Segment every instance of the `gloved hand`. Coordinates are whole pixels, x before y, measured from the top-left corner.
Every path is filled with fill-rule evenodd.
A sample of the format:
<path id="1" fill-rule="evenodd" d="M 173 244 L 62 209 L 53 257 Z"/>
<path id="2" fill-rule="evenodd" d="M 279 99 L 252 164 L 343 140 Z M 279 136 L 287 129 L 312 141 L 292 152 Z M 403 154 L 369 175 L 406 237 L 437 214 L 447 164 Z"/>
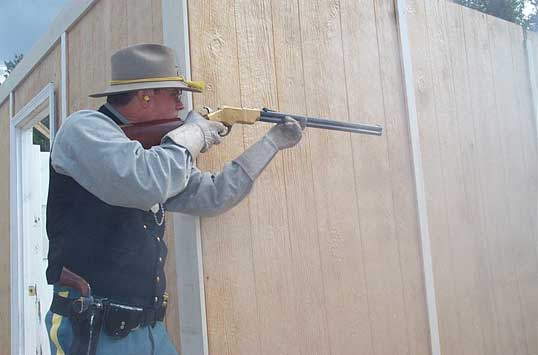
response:
<path id="1" fill-rule="evenodd" d="M 278 124 L 270 129 L 264 136 L 276 146 L 278 150 L 286 149 L 294 146 L 301 140 L 302 136 L 302 132 L 306 125 L 305 121 L 299 121 L 292 118 L 288 116 L 286 116 L 283 123 Z"/>
<path id="2" fill-rule="evenodd" d="M 289 148 L 297 144 L 302 139 L 302 131 L 306 125 L 306 121 L 298 121 L 286 115 L 284 122 L 273 127 L 258 141 L 251 146 L 233 161 L 241 166 L 253 182 L 261 173 L 278 152 L 283 149 Z"/>
<path id="3" fill-rule="evenodd" d="M 195 159 L 200 152 L 205 152 L 210 149 L 213 144 L 220 144 L 222 137 L 218 134 L 226 131 L 226 127 L 222 123 L 207 120 L 197 113 L 192 110 L 187 116 L 183 125 L 169 132 L 164 136 L 163 140 L 167 138 L 171 139 L 173 142 L 186 148 L 194 159 Z"/>
<path id="4" fill-rule="evenodd" d="M 221 143 L 222 137 L 218 134 L 226 132 L 226 127 L 222 123 L 208 120 L 206 119 L 198 113 L 193 111 L 190 111 L 185 120 L 185 125 L 194 125 L 198 127 L 202 130 L 204 137 L 204 145 L 200 152 L 205 153 L 212 145 Z"/>

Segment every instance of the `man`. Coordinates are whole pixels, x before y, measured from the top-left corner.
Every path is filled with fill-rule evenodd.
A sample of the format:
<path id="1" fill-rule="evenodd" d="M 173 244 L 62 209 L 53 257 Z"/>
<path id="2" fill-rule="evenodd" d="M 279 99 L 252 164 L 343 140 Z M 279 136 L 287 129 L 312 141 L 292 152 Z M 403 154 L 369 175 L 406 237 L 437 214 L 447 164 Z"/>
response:
<path id="1" fill-rule="evenodd" d="M 166 134 L 159 145 L 145 150 L 139 142 L 128 139 L 119 125 L 175 118 L 183 107 L 181 100 L 182 91 L 201 92 L 195 86 L 177 75 L 173 53 L 169 48 L 154 44 L 142 44 L 120 50 L 111 57 L 112 85 L 105 91 L 90 96 L 97 97 L 107 96 L 107 103 L 97 111 L 85 110 L 73 113 L 63 124 L 56 136 L 51 155 L 51 171 L 47 212 L 47 231 L 50 242 L 47 280 L 55 286 L 55 298 L 46 319 L 53 355 L 74 352 L 72 346 L 97 346 L 96 354 L 177 354 L 162 324 L 167 301 L 164 267 L 167 251 L 164 239 L 165 210 L 204 216 L 216 215 L 233 207 L 247 195 L 257 177 L 278 151 L 295 145 L 300 141 L 303 127 L 292 119 L 271 128 L 263 138 L 225 166 L 219 174 L 202 173 L 194 164 L 196 157 L 220 142 L 225 127 L 217 122 L 211 122 L 191 111 L 182 126 Z M 98 299 L 105 299 L 102 324 L 97 343 L 95 333 L 89 334 L 83 327 L 79 316 L 73 313 L 72 301 L 80 296 L 76 290 L 57 284 L 64 266 L 82 277 L 91 285 L 93 295 Z"/>

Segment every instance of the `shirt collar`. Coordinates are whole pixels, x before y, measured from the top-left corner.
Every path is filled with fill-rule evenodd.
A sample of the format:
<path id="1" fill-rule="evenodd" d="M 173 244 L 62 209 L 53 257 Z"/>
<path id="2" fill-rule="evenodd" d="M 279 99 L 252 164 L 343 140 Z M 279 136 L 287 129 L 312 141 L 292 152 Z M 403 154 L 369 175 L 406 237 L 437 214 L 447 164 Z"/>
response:
<path id="1" fill-rule="evenodd" d="M 118 111 L 111 105 L 109 103 L 105 103 L 104 105 L 106 109 L 118 119 L 121 123 L 126 125 L 130 123 L 128 119 Z"/>

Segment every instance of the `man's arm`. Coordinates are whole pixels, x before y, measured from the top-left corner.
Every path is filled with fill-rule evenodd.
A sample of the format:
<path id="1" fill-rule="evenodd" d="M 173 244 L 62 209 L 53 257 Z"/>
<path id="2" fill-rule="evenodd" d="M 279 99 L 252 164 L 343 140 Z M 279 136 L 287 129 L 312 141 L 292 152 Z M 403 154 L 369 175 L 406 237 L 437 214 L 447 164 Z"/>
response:
<path id="1" fill-rule="evenodd" d="M 300 126 L 296 121 L 290 119 L 284 124 L 280 124 L 274 127 L 261 139 L 250 147 L 236 159 L 226 164 L 220 174 L 203 173 L 194 167 L 186 188 L 179 194 L 169 199 L 164 206 L 166 210 L 201 216 L 212 216 L 222 213 L 239 203 L 250 191 L 255 180 L 279 151 L 293 146 L 300 141 L 304 125 Z"/>
<path id="2" fill-rule="evenodd" d="M 148 210 L 157 203 L 163 203 L 170 197 L 176 195 L 186 187 L 192 168 L 192 162 L 189 152 L 171 139 L 167 139 L 160 145 L 145 151 L 139 142 L 129 140 L 122 131 L 110 118 L 96 111 L 85 110 L 77 112 L 62 125 L 54 141 L 51 158 L 53 167 L 58 173 L 70 176 L 76 180 L 80 185 L 103 201 L 111 205 Z"/>

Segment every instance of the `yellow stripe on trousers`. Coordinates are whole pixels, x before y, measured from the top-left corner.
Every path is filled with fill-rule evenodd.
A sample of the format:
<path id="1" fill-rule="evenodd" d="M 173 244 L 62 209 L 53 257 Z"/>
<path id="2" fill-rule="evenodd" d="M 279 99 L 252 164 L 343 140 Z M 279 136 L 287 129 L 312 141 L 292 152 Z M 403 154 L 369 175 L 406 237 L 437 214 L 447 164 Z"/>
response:
<path id="1" fill-rule="evenodd" d="M 53 313 L 52 322 L 52 326 L 50 332 L 50 337 L 57 350 L 55 355 L 65 355 L 65 353 L 62 348 L 59 342 L 57 333 L 63 319 L 64 318 L 60 315 L 56 314 Z M 57 293 L 60 295 L 59 296 L 67 298 L 69 294 L 69 291 L 64 291 Z"/>

